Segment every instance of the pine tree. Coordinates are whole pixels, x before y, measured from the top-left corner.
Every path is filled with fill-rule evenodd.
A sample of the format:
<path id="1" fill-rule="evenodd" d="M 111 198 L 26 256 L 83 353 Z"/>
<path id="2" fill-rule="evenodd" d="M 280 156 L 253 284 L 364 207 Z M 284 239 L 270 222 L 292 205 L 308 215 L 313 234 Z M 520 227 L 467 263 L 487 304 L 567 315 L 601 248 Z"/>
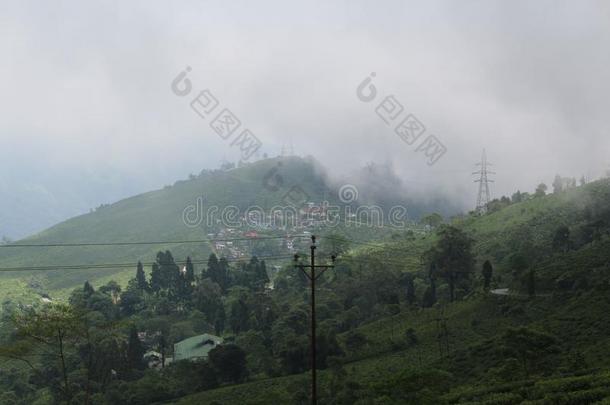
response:
<path id="1" fill-rule="evenodd" d="M 259 265 L 258 273 L 260 282 L 262 282 L 263 286 L 270 282 L 267 271 L 266 266 L 266 264 L 264 260 L 262 260 Z"/>
<path id="2" fill-rule="evenodd" d="M 215 253 L 211 253 L 208 259 L 207 267 L 207 271 L 202 271 L 202 275 L 201 279 L 209 278 L 213 281 L 219 284 L 217 280 L 218 280 L 218 274 L 219 274 L 218 270 L 219 266 L 218 259 Z"/>
<path id="3" fill-rule="evenodd" d="M 194 282 L 195 278 L 194 273 L 194 267 L 190 257 L 187 257 L 185 278 L 186 280 L 189 284 L 190 285 Z"/>
<path id="4" fill-rule="evenodd" d="M 146 276 L 144 272 L 142 263 L 138 260 L 136 275 L 136 283 L 138 290 L 143 291 L 148 291 L 150 287 L 147 280 L 146 281 Z"/>
<path id="5" fill-rule="evenodd" d="M 266 269 L 266 265 L 264 261 L 259 262 L 257 257 L 253 256 L 250 261 L 249 265 L 248 265 L 246 270 L 247 276 L 247 282 L 248 284 L 257 288 L 263 288 L 269 281 Z"/>
<path id="6" fill-rule="evenodd" d="M 179 298 L 183 303 L 189 303 L 190 301 L 193 290 L 194 272 L 194 268 L 190 257 L 188 257 L 184 268 L 184 272 L 180 271 L 179 276 L 179 286 L 180 288 L 178 292 Z"/>
<path id="7" fill-rule="evenodd" d="M 169 296 L 174 298 L 178 297 L 181 289 L 181 276 L 179 267 L 176 264 L 170 251 L 163 252 L 158 252 L 157 257 L 157 262 L 159 266 L 160 284 L 161 289 L 167 290 Z"/>
<path id="8" fill-rule="evenodd" d="M 165 367 L 166 357 L 166 350 L 168 345 L 167 340 L 165 337 L 164 333 L 161 333 L 161 334 L 158 340 L 158 345 L 159 351 L 161 355 L 161 363 L 163 369 Z"/>
<path id="9" fill-rule="evenodd" d="M 222 257 L 219 261 L 218 265 L 218 269 L 219 279 L 218 283 L 221 287 L 223 292 L 227 290 L 229 286 L 229 266 L 228 262 L 226 258 Z"/>
<path id="10" fill-rule="evenodd" d="M 259 279 L 259 262 L 257 256 L 252 256 L 249 263 L 246 268 L 246 275 L 247 285 L 253 285 L 258 283 Z"/>
<path id="11" fill-rule="evenodd" d="M 145 351 L 144 347 L 138 336 L 137 331 L 134 326 L 132 327 L 129 334 L 127 350 L 127 362 L 130 369 L 143 369 L 143 363 L 142 359 Z"/>
<path id="12" fill-rule="evenodd" d="M 151 273 L 150 284 L 150 288 L 154 293 L 158 293 L 161 290 L 162 286 L 161 275 L 161 271 L 159 266 L 157 263 L 153 263 Z"/>
<path id="13" fill-rule="evenodd" d="M 84 284 L 83 289 L 85 297 L 88 298 L 95 292 L 94 288 L 91 285 L 87 280 Z"/>

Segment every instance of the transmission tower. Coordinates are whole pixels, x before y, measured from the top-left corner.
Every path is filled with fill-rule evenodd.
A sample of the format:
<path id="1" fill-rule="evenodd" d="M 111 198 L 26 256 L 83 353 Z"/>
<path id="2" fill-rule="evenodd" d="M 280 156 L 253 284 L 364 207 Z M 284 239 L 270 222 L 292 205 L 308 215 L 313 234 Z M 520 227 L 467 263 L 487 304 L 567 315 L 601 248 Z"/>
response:
<path id="1" fill-rule="evenodd" d="M 490 194 L 489 183 L 495 182 L 487 177 L 490 174 L 495 174 L 495 172 L 489 171 L 488 168 L 492 164 L 487 162 L 486 152 L 484 148 L 482 154 L 481 162 L 476 164 L 476 166 L 480 166 L 480 170 L 472 173 L 474 175 L 479 175 L 478 179 L 473 181 L 476 183 L 479 183 L 478 196 L 477 195 L 476 211 L 479 213 L 486 213 L 488 204 L 490 201 Z"/>

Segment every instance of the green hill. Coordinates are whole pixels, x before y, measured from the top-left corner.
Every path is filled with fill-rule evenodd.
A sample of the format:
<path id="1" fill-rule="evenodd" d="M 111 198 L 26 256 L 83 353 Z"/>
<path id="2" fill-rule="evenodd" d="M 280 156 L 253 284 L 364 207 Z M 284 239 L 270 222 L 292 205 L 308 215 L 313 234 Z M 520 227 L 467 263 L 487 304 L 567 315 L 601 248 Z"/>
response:
<path id="1" fill-rule="evenodd" d="M 520 202 L 507 201 L 484 215 L 458 216 L 430 231 L 342 227 L 320 233 L 318 254 L 322 257 L 335 249 L 338 242 L 344 245 L 335 268 L 319 279 L 317 298 L 320 357 L 320 404 L 432 404 L 455 403 L 503 404 L 579 404 L 609 401 L 610 329 L 607 317 L 610 306 L 610 180 L 606 179 L 550 195 L 533 197 Z M 218 403 L 301 403 L 307 399 L 307 305 L 306 282 L 291 265 L 278 270 L 272 291 L 248 280 L 256 265 L 243 263 L 230 269 L 232 285 L 225 289 L 207 279 L 198 280 L 189 300 L 173 302 L 171 290 L 126 292 L 118 306 L 105 291 L 80 288 L 75 292 L 76 303 L 100 316 L 132 322 L 138 331 L 163 332 L 172 343 L 216 327 L 216 304 L 228 323 L 217 334 L 242 349 L 247 362 L 249 377 L 216 381 L 205 389 L 206 364 L 177 364 L 162 370 L 139 371 L 134 379 L 120 379 L 96 396 L 100 403 L 151 403 L 169 400 L 179 404 Z M 21 243 L 38 244 L 60 242 L 204 240 L 196 244 L 174 244 L 47 248 L 1 248 L 3 267 L 71 263 L 153 262 L 157 250 L 170 248 L 175 256 L 205 260 L 212 247 L 207 238 L 208 230 L 186 226 L 181 214 L 203 194 L 208 205 L 269 206 L 281 203 L 285 191 L 298 184 L 313 202 L 334 197 L 315 163 L 297 158 L 281 163 L 283 187 L 273 192 L 262 187 L 262 178 L 279 163 L 270 159 L 234 170 L 210 172 L 171 187 L 127 199 L 56 226 Z M 6 273 L 13 296 L 47 289 L 61 295 L 88 279 L 98 285 L 111 279 L 123 282 L 134 275 L 134 268 L 46 272 L 44 280 Z M 455 285 L 455 301 L 451 301 L 447 278 L 430 261 L 449 229 L 471 241 L 473 265 Z M 494 265 L 490 288 L 483 287 L 481 267 L 487 259 Z M 128 305 L 131 294 L 137 294 L 138 311 Z"/>
<path id="2" fill-rule="evenodd" d="M 93 212 L 64 221 L 40 233 L 14 243 L 13 245 L 124 243 L 133 244 L 108 246 L 0 247 L 0 268 L 18 268 L 22 271 L 0 271 L 0 278 L 7 280 L 0 289 L 0 297 L 9 292 L 8 285 L 31 280 L 53 296 L 65 296 L 71 289 L 87 280 L 99 286 L 113 279 L 124 285 L 133 274 L 136 262 L 153 263 L 157 251 L 170 249 L 178 261 L 184 261 L 188 255 L 197 264 L 204 263 L 213 247 L 208 234 L 217 232 L 220 226 L 207 224 L 206 215 L 210 207 L 218 207 L 212 222 L 220 220 L 223 208 L 233 206 L 242 213 L 249 207 L 260 206 L 266 213 L 273 206 L 289 206 L 303 201 L 291 201 L 296 198 L 319 203 L 326 201 L 344 207 L 338 199 L 336 187 L 330 184 L 323 168 L 313 158 L 279 157 L 224 170 L 204 171 L 199 175 L 163 188 L 99 207 Z M 387 235 L 393 229 L 379 228 L 357 228 L 352 226 L 342 230 L 347 234 L 356 235 L 367 240 Z M 409 202 L 409 215 L 416 215 L 425 209 L 423 204 Z M 379 197 L 379 186 L 371 196 L 361 195 L 358 203 L 367 204 Z M 28 271 L 27 268 L 57 266 L 54 271 Z M 74 265 L 96 265 L 95 269 L 70 268 Z M 227 235 L 220 234 L 217 238 L 232 238 L 240 236 L 240 232 Z M 201 241 L 196 243 L 161 243 L 172 241 Z M 270 231 L 261 234 L 277 236 L 285 233 Z M 162 242 L 157 244 L 137 244 L 143 242 Z M 185 209 L 188 209 L 188 219 L 185 224 Z M 119 268 L 110 264 L 120 264 Z"/>
<path id="3" fill-rule="evenodd" d="M 242 211 L 251 206 L 259 206 L 266 210 L 275 205 L 287 206 L 282 197 L 295 185 L 306 192 L 309 200 L 318 201 L 329 197 L 329 188 L 314 161 L 297 158 L 278 158 L 264 160 L 243 167 L 230 170 L 205 171 L 197 177 L 177 182 L 171 186 L 139 195 L 100 207 L 93 212 L 65 221 L 31 237 L 15 242 L 17 244 L 32 244 L 163 241 L 178 241 L 201 240 L 201 243 L 163 243 L 148 245 L 108 246 L 45 247 L 27 248 L 9 247 L 0 248 L 0 267 L 5 268 L 37 266 L 104 264 L 134 264 L 129 268 L 64 269 L 48 272 L 2 272 L 0 277 L 9 279 L 34 277 L 41 280 L 48 291 L 68 290 L 89 280 L 98 285 L 112 279 L 125 283 L 131 276 L 138 260 L 147 263 L 153 262 L 158 251 L 170 249 L 177 258 L 183 259 L 190 255 L 194 261 L 207 259 L 211 251 L 204 215 L 208 207 L 217 206 L 220 211 L 227 206 L 236 206 Z M 265 176 L 273 167 L 278 167 L 284 183 L 277 190 L 262 187 Z M 192 212 L 190 226 L 185 225 L 183 214 L 186 207 L 195 207 L 201 197 L 203 202 L 203 212 Z M 200 219 L 202 224 L 193 227 Z"/>

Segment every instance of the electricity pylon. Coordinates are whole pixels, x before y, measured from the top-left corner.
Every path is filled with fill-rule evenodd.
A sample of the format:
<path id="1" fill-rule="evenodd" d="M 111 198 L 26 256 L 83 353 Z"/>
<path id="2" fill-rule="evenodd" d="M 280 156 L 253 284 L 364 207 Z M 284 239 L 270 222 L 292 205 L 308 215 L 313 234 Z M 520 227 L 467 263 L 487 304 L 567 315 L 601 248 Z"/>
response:
<path id="1" fill-rule="evenodd" d="M 493 183 L 494 181 L 489 179 L 487 175 L 496 173 L 488 170 L 488 166 L 490 166 L 493 164 L 487 162 L 486 152 L 484 148 L 482 154 L 481 162 L 476 164 L 476 166 L 480 166 L 480 170 L 472 173 L 473 175 L 477 174 L 480 177 L 476 180 L 474 180 L 475 183 L 479 183 L 478 196 L 477 195 L 476 212 L 482 214 L 487 213 L 487 208 L 490 201 L 490 194 L 489 183 Z"/>

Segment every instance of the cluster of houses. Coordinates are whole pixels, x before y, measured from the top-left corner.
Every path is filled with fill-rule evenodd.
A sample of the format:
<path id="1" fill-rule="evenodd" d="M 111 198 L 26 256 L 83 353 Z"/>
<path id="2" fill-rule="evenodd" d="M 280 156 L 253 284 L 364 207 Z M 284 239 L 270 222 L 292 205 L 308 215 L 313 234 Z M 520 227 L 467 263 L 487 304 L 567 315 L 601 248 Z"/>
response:
<path id="1" fill-rule="evenodd" d="M 242 214 L 238 222 L 242 226 L 236 227 L 220 226 L 216 232 L 208 233 L 208 239 L 213 241 L 212 247 L 217 254 L 231 259 L 249 257 L 253 241 L 262 236 L 260 232 L 276 231 L 285 236 L 277 241 L 278 247 L 291 253 L 297 249 L 296 242 L 299 236 L 305 236 L 310 235 L 312 230 L 321 228 L 328 224 L 330 218 L 327 205 L 309 202 L 299 209 L 287 208 L 273 209 L 267 213 L 259 210 L 251 211 Z"/>
<path id="2" fill-rule="evenodd" d="M 238 236 L 245 238 L 238 240 L 227 240 L 217 234 L 208 234 L 208 238 L 213 241 L 213 250 L 217 255 L 231 259 L 237 259 L 251 256 L 252 244 L 262 236 L 255 231 L 248 231 Z M 296 251 L 299 238 L 296 237 L 301 236 L 305 236 L 310 234 L 310 232 L 306 231 L 298 235 L 284 234 L 282 238 L 279 238 L 275 241 L 269 243 L 277 243 L 278 248 L 292 253 Z"/>
<path id="3" fill-rule="evenodd" d="M 270 209 L 269 212 L 251 211 L 248 212 L 248 217 L 243 219 L 250 225 L 262 229 L 280 230 L 293 233 L 325 226 L 330 218 L 331 214 L 328 209 L 328 203 L 307 202 L 299 208 L 289 207 L 275 207 Z"/>

